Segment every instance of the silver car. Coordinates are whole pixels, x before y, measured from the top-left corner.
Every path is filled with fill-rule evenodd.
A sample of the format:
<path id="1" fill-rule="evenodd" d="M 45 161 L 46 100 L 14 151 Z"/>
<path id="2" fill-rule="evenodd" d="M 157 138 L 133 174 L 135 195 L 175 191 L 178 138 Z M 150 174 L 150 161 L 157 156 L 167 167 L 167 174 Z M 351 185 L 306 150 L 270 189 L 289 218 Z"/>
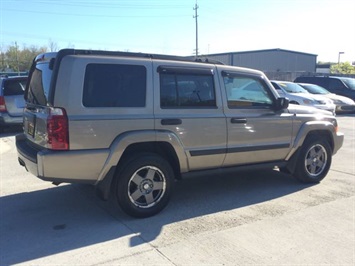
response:
<path id="1" fill-rule="evenodd" d="M 271 81 L 271 82 L 282 98 L 283 97 L 287 97 L 290 101 L 291 104 L 295 104 L 308 106 L 313 107 L 324 110 L 329 111 L 335 115 L 335 105 L 331 99 L 319 95 L 315 95 L 310 93 L 299 85 L 295 83 L 291 82 L 283 81 L 275 81 Z"/>
<path id="2" fill-rule="evenodd" d="M 6 126 L 13 125 L 18 125 L 23 123 L 23 109 L 25 106 L 24 93 L 27 81 L 27 76 L 16 76 L 14 77 L 1 77 L 0 84 L 1 85 L 0 90 L 0 133 Z"/>
<path id="3" fill-rule="evenodd" d="M 297 83 L 309 92 L 316 95 L 320 95 L 328 98 L 332 100 L 336 106 L 336 111 L 337 113 L 344 112 L 354 112 L 355 110 L 355 102 L 350 98 L 332 93 L 320 86 L 315 84 L 303 83 Z"/>

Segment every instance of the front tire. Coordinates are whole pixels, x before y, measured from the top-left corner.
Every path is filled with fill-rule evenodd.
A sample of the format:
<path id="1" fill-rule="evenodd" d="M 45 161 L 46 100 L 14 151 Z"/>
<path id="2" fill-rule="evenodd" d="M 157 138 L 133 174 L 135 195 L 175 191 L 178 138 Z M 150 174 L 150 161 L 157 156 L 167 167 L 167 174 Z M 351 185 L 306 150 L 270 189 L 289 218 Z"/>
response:
<path id="1" fill-rule="evenodd" d="M 294 176 L 302 182 L 309 183 L 317 183 L 321 181 L 327 174 L 330 168 L 331 163 L 332 159 L 332 153 L 331 148 L 328 142 L 324 138 L 320 137 L 310 136 L 305 142 L 300 152 L 298 159 Z"/>
<path id="2" fill-rule="evenodd" d="M 116 195 L 118 203 L 124 212 L 133 217 L 142 218 L 153 216 L 165 208 L 169 201 L 172 191 L 174 179 L 174 174 L 170 165 L 166 160 L 159 156 L 154 154 L 140 154 L 132 160 L 127 161 L 116 177 Z"/>

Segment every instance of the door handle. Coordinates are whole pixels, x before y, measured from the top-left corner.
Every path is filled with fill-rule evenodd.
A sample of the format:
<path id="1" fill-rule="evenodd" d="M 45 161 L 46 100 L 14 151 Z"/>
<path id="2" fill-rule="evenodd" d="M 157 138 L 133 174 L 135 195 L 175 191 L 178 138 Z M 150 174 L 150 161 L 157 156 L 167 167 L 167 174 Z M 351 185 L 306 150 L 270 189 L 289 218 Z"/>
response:
<path id="1" fill-rule="evenodd" d="M 240 124 L 245 124 L 247 123 L 247 119 L 245 118 L 231 118 L 231 123 Z"/>
<path id="2" fill-rule="evenodd" d="M 162 119 L 161 121 L 161 125 L 178 125 L 182 124 L 182 120 L 180 119 Z"/>

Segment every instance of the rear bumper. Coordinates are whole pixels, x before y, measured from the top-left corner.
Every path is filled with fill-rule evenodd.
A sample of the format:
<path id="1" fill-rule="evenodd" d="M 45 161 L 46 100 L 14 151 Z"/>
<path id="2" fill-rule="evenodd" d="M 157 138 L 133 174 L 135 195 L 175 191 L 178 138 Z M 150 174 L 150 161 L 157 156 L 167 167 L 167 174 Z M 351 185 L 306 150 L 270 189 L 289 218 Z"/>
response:
<path id="1" fill-rule="evenodd" d="M 47 181 L 58 182 L 76 183 L 79 182 L 81 183 L 96 184 L 107 159 L 109 154 L 109 149 L 84 150 L 66 151 L 57 151 L 46 149 L 39 149 L 34 147 L 26 138 L 24 134 L 16 135 L 16 144 L 18 155 L 19 164 L 25 167 L 27 171 L 40 178 Z"/>
<path id="2" fill-rule="evenodd" d="M 7 125 L 19 125 L 23 123 L 23 116 L 10 116 L 8 113 L 4 112 L 5 113 L 0 113 L 0 125 L 6 126 Z"/>

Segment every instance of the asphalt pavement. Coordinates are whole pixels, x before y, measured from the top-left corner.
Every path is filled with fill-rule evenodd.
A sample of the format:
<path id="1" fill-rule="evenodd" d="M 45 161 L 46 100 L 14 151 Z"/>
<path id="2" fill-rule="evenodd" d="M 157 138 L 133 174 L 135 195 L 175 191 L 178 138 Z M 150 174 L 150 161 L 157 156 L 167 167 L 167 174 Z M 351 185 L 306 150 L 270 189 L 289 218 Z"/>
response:
<path id="1" fill-rule="evenodd" d="M 0 265 L 183 265 L 355 265 L 355 115 L 339 115 L 338 119 L 340 130 L 345 133 L 345 144 L 334 157 L 330 172 L 319 185 L 303 185 L 290 176 L 274 170 L 242 172 L 225 176 L 209 176 L 183 180 L 177 183 L 175 192 L 168 207 L 158 215 L 144 219 L 134 219 L 124 214 L 113 199 L 105 203 L 96 197 L 92 186 L 63 184 L 56 186 L 34 177 L 18 164 L 14 137 L 16 131 L 8 131 L 0 135 Z"/>

